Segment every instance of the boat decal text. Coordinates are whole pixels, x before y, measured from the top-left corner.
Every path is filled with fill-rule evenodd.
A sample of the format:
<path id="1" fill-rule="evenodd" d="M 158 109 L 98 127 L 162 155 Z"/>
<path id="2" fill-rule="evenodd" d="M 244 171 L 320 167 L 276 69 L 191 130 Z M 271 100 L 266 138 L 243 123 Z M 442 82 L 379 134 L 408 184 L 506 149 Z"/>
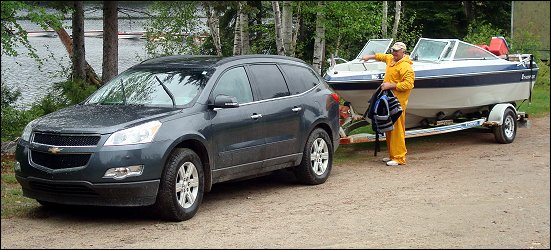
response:
<path id="1" fill-rule="evenodd" d="M 536 76 L 534 75 L 525 75 L 524 72 L 521 76 L 521 80 L 534 79 L 535 79 Z"/>

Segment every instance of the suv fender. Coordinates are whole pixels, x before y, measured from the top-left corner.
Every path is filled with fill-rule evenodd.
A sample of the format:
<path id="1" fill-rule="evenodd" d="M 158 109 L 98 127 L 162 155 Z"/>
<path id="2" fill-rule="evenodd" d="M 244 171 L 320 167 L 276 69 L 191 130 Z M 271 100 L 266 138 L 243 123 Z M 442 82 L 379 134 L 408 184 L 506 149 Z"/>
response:
<path id="1" fill-rule="evenodd" d="M 163 171 L 164 173 L 168 158 L 172 153 L 172 152 L 178 148 L 187 148 L 193 150 L 199 157 L 203 164 L 203 168 L 205 177 L 205 192 L 209 192 L 212 186 L 211 162 L 213 162 L 212 156 L 208 154 L 209 150 L 206 145 L 208 145 L 206 138 L 202 135 L 198 134 L 186 134 L 178 138 L 173 141 L 163 156 Z"/>

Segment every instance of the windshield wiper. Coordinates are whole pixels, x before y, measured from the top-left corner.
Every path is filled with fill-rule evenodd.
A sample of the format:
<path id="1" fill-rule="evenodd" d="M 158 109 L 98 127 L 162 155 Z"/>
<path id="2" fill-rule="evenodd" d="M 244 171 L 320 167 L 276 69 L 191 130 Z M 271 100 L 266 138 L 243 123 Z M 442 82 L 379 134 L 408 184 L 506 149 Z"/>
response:
<path id="1" fill-rule="evenodd" d="M 123 97 L 123 104 L 126 105 L 126 99 L 125 90 L 122 78 L 121 81 L 121 85 Z"/>
<path id="2" fill-rule="evenodd" d="M 175 100 L 173 95 L 170 91 L 156 75 L 155 77 L 160 84 L 162 86 L 165 91 L 169 96 L 170 97 L 173 104 L 173 108 L 177 107 L 176 106 L 175 104 Z"/>

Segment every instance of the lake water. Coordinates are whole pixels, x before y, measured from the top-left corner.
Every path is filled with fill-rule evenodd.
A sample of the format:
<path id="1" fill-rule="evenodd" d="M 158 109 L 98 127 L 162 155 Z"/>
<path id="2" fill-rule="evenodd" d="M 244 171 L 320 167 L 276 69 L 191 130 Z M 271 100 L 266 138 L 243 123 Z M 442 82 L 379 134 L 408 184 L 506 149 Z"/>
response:
<path id="1" fill-rule="evenodd" d="M 38 56 L 46 60 L 41 69 L 36 61 L 27 55 L 27 50 L 22 46 L 15 49 L 21 54 L 17 57 L 1 56 L 1 75 L 3 83 L 12 88 L 19 88 L 22 94 L 16 103 L 17 107 L 23 109 L 30 108 L 30 104 L 43 98 L 53 83 L 66 80 L 70 72 L 70 60 L 65 48 L 58 37 L 28 37 L 30 44 L 37 49 Z M 118 74 L 146 58 L 144 39 L 118 39 Z M 125 13 L 133 14 L 131 19 L 119 19 L 118 26 L 119 32 L 131 32 L 144 31 L 145 17 L 140 11 L 145 11 L 146 5 L 119 6 L 126 9 Z M 103 38 L 85 37 L 85 56 L 87 61 L 101 78 L 102 73 L 103 47 Z M 95 6 L 87 5 L 85 9 L 85 17 L 84 30 L 102 30 L 103 26 L 101 6 Z M 22 20 L 18 22 L 28 31 L 40 31 L 41 27 L 26 20 Z M 64 20 L 64 27 L 71 27 L 71 20 Z M 119 12 L 119 18 L 128 16 Z M 67 32 L 71 35 L 71 28 L 66 28 Z M 129 11 L 129 9 L 138 11 Z"/>
<path id="2" fill-rule="evenodd" d="M 21 55 L 16 57 L 2 56 L 1 62 L 2 66 L 1 72 L 2 80 L 7 86 L 20 88 L 22 94 L 16 105 L 21 108 L 28 108 L 28 105 L 44 96 L 50 87 L 52 83 L 65 80 L 70 71 L 70 60 L 65 48 L 58 37 L 29 37 L 28 39 L 31 45 L 37 49 L 37 53 L 40 58 L 45 58 L 45 63 L 40 69 L 38 63 L 27 54 L 27 49 L 21 46 L 16 49 Z M 141 39 L 118 39 L 118 71 L 119 73 L 140 62 L 146 57 L 145 48 L 145 41 Z M 102 72 L 103 48 L 103 38 L 89 37 L 85 37 L 85 46 L 86 60 L 100 77 Z M 138 20 L 119 20 L 119 31 L 143 31 L 142 25 L 138 25 Z M 91 20 L 85 22 L 85 30 L 103 30 L 103 25 L 102 20 Z M 22 24 L 29 21 L 21 21 Z"/>

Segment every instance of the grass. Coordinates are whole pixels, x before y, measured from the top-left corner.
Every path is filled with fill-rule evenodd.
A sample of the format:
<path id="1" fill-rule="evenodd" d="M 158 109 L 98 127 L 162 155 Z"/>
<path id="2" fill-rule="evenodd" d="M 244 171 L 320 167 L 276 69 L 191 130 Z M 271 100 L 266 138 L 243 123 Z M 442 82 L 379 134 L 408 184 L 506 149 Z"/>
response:
<path id="1" fill-rule="evenodd" d="M 24 216 L 25 214 L 29 214 L 39 206 L 39 205 L 35 200 L 24 197 L 22 191 L 21 187 L 18 183 L 15 177 L 14 168 L 15 163 L 13 157 L 5 157 L 3 154 L 1 164 L 1 219 L 7 218 Z"/>
<path id="2" fill-rule="evenodd" d="M 546 86 L 536 85 L 533 90 L 531 103 L 526 102 L 521 104 L 518 110 L 525 112 L 531 117 L 540 117 L 545 114 L 550 112 L 550 90 L 549 85 Z"/>

